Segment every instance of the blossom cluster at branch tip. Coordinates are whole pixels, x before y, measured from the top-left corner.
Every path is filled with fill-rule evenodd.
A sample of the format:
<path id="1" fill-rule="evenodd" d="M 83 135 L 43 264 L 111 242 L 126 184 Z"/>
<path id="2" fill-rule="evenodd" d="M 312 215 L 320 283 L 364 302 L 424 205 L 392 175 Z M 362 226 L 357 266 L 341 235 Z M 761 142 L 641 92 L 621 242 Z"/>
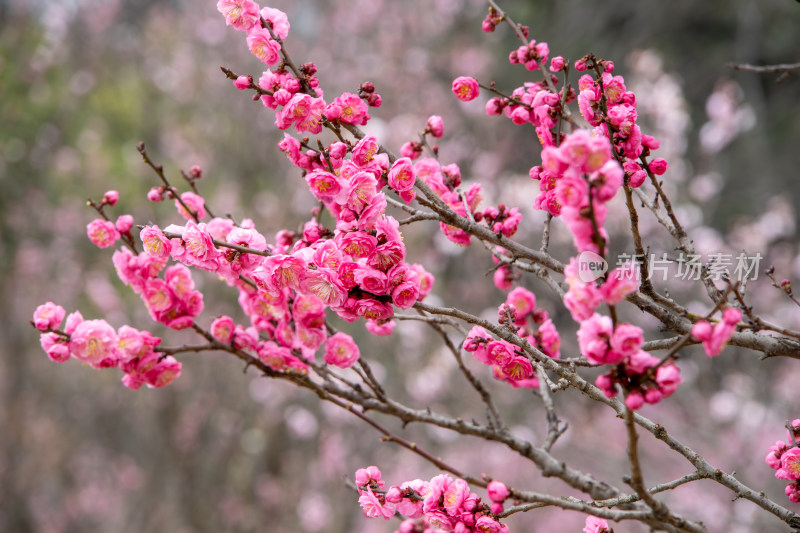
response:
<path id="1" fill-rule="evenodd" d="M 33 318 L 34 325 L 41 331 L 40 342 L 43 349 L 52 361 L 62 363 L 73 358 L 95 369 L 119 368 L 124 374 L 122 380 L 124 385 L 132 389 L 138 389 L 143 385 L 159 388 L 171 384 L 181 373 L 181 363 L 171 356 L 159 353 L 155 349 L 162 340 L 146 331 L 141 331 L 126 325 L 116 330 L 104 320 L 84 320 L 80 312 L 76 311 L 67 316 L 62 329 L 59 329 L 65 316 L 65 310 L 51 301 L 36 308 Z"/>
<path id="2" fill-rule="evenodd" d="M 575 63 L 578 70 L 596 69 L 599 74 L 594 77 L 585 73 L 579 80 L 578 106 L 581 114 L 593 126 L 595 134 L 611 139 L 615 156 L 621 163 L 625 172 L 626 182 L 633 188 L 640 187 L 646 178 L 648 171 L 654 175 L 662 175 L 667 171 L 668 163 L 664 159 L 658 158 L 643 166 L 644 159 L 660 147 L 660 142 L 651 136 L 643 134 L 637 122 L 638 117 L 636 95 L 626 89 L 624 77 L 611 75 L 614 69 L 613 62 L 595 59 L 591 54 Z"/>
<path id="3" fill-rule="evenodd" d="M 509 384 L 515 388 L 539 388 L 539 382 L 532 364 L 528 358 L 521 352 L 520 348 L 502 339 L 496 341 L 482 326 L 474 326 L 468 334 L 462 346 L 465 351 L 472 353 L 476 360 L 492 368 L 494 377 Z M 515 328 L 516 334 L 551 358 L 560 358 L 560 335 L 545 309 L 537 308 L 535 294 L 522 287 L 517 287 L 508 294 L 506 301 L 498 308 L 499 320 L 501 324 Z"/>
<path id="4" fill-rule="evenodd" d="M 723 312 L 722 319 L 713 326 L 707 321 L 699 321 L 692 326 L 691 332 L 693 337 L 702 342 L 702 344 L 708 357 L 712 357 L 717 355 L 721 352 L 736 329 L 738 324 L 742 317 L 742 313 L 739 309 L 733 308 L 728 308 Z"/>
<path id="5" fill-rule="evenodd" d="M 788 437 L 788 442 L 776 441 L 775 445 L 769 447 L 769 452 L 765 458 L 767 465 L 775 471 L 775 477 L 789 482 L 785 489 L 785 493 L 792 502 L 800 503 L 800 441 L 800 419 L 795 419 L 787 423 Z"/>
<path id="6" fill-rule="evenodd" d="M 508 527 L 497 520 L 496 515 L 504 511 L 503 502 L 511 494 L 503 482 L 493 481 L 488 484 L 487 491 L 491 504 L 483 503 L 480 497 L 471 491 L 465 480 L 444 474 L 438 475 L 427 481 L 417 479 L 386 488 L 386 483 L 381 478 L 382 474 L 376 465 L 356 470 L 355 481 L 359 495 L 359 502 L 366 517 L 390 520 L 396 513 L 407 518 L 395 533 L 412 533 L 436 530 L 464 533 L 476 532 L 483 533 L 508 533 Z"/>

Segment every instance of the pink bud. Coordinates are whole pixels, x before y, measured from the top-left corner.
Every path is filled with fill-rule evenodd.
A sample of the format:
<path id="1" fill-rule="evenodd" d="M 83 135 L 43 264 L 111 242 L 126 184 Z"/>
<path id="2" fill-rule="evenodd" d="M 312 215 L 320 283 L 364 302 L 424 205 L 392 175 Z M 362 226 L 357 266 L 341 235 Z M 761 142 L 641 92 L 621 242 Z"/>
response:
<path id="1" fill-rule="evenodd" d="M 235 80 L 233 81 L 233 85 L 240 90 L 244 90 L 250 88 L 251 83 L 249 78 L 246 76 L 240 76 Z"/>
<path id="2" fill-rule="evenodd" d="M 649 165 L 649 169 L 656 175 L 663 175 L 666 171 L 668 167 L 668 163 L 662 158 L 658 158 L 651 161 Z"/>
<path id="3" fill-rule="evenodd" d="M 497 481 L 493 481 L 488 484 L 487 489 L 487 493 L 490 499 L 494 502 L 503 502 L 509 496 L 510 492 L 507 487 L 503 482 Z"/>
<path id="4" fill-rule="evenodd" d="M 630 391 L 625 399 L 625 403 L 629 410 L 636 410 L 640 408 L 644 405 L 644 399 L 640 391 L 634 390 L 635 391 Z"/>
<path id="5" fill-rule="evenodd" d="M 164 200 L 163 194 L 160 187 L 154 187 L 150 189 L 147 195 L 148 200 L 152 202 L 159 202 Z"/>
<path id="6" fill-rule="evenodd" d="M 443 136 L 444 129 L 443 120 L 441 116 L 433 115 L 428 118 L 427 125 L 428 129 L 434 137 L 439 138 Z"/>
<path id="7" fill-rule="evenodd" d="M 119 198 L 119 193 L 115 190 L 110 190 L 105 193 L 102 201 L 106 204 L 112 206 L 116 204 Z"/>
<path id="8" fill-rule="evenodd" d="M 551 59 L 551 64 L 549 70 L 552 72 L 556 72 L 560 71 L 564 68 L 565 64 L 565 59 L 561 56 L 557 56 Z"/>
<path id="9" fill-rule="evenodd" d="M 121 233 L 125 233 L 129 232 L 132 227 L 134 221 L 133 216 L 128 214 L 124 214 L 119 216 L 115 224 L 116 229 Z"/>
<path id="10" fill-rule="evenodd" d="M 385 502 L 396 504 L 401 502 L 403 498 L 403 493 L 400 488 L 396 486 L 391 486 L 387 491 L 385 495 Z"/>

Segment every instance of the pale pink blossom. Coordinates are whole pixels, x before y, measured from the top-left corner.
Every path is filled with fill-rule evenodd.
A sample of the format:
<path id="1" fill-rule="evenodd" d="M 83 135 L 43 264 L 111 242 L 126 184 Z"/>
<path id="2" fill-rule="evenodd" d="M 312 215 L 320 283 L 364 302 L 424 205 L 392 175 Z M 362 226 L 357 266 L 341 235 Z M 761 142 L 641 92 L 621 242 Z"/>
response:
<path id="1" fill-rule="evenodd" d="M 45 304 L 38 306 L 34 312 L 33 317 L 34 326 L 41 331 L 46 331 L 50 329 L 57 329 L 60 325 L 66 314 L 64 308 L 48 300 Z"/>
<path id="2" fill-rule="evenodd" d="M 450 516 L 456 516 L 461 514 L 464 502 L 469 494 L 469 487 L 466 481 L 462 479 L 457 479 L 449 485 L 443 494 L 443 506 Z"/>
<path id="3" fill-rule="evenodd" d="M 386 320 L 382 321 L 372 320 L 367 320 L 365 324 L 367 331 L 374 335 L 379 336 L 387 336 L 392 334 L 397 323 L 393 320 Z"/>
<path id="4" fill-rule="evenodd" d="M 170 241 L 159 228 L 158 226 L 146 226 L 141 230 L 140 235 L 143 245 L 144 251 L 148 254 L 156 258 L 164 260 L 168 258 L 172 249 L 172 245 Z"/>
<path id="5" fill-rule="evenodd" d="M 286 13 L 278 9 L 270 7 L 265 7 L 261 9 L 260 15 L 266 20 L 271 23 L 273 32 L 283 41 L 287 38 L 290 28 L 290 24 Z"/>
<path id="6" fill-rule="evenodd" d="M 217 270 L 218 264 L 217 259 L 221 254 L 216 248 L 208 231 L 205 223 L 195 224 L 193 220 L 189 220 L 186 225 L 182 235 L 183 245 L 186 253 L 183 257 L 183 261 L 190 265 L 209 271 L 213 271 Z"/>
<path id="7" fill-rule="evenodd" d="M 69 348 L 71 354 L 77 359 L 87 364 L 94 365 L 100 364 L 104 359 L 116 357 L 118 338 L 116 331 L 104 320 L 87 320 L 81 322 L 71 334 Z"/>
<path id="8" fill-rule="evenodd" d="M 198 220 L 205 218 L 206 214 L 205 205 L 205 201 L 203 197 L 191 191 L 186 191 L 179 196 L 183 203 L 182 205 L 178 199 L 175 200 L 175 206 L 181 216 L 188 220 L 195 220 L 195 215 Z M 183 206 L 184 203 L 191 212 L 187 211 Z"/>
<path id="9" fill-rule="evenodd" d="M 570 312 L 574 320 L 580 322 L 590 318 L 601 301 L 602 297 L 601 293 L 593 283 L 583 283 L 579 281 L 571 285 L 564 297 L 564 304 Z"/>
<path id="10" fill-rule="evenodd" d="M 639 277 L 640 279 L 639 268 L 633 260 L 628 262 L 610 272 L 600 289 L 603 300 L 610 305 L 615 305 L 625 299 L 627 295 L 638 290 L 640 284 Z"/>
<path id="11" fill-rule="evenodd" d="M 626 361 L 625 370 L 628 375 L 643 374 L 650 368 L 660 363 L 659 359 L 648 352 L 640 349 L 628 357 Z"/>
<path id="12" fill-rule="evenodd" d="M 376 495 L 372 491 L 370 487 L 366 491 L 362 491 L 358 501 L 367 517 L 372 518 L 383 517 L 386 521 L 390 520 L 395 513 L 395 507 L 391 504 L 382 504 Z"/>
<path id="13" fill-rule="evenodd" d="M 330 269 L 324 268 L 318 268 L 320 269 L 307 271 L 300 285 L 301 292 L 314 295 L 327 306 L 338 306 L 343 304 L 347 296 L 347 292 L 338 278 L 338 274 Z"/>
<path id="14" fill-rule="evenodd" d="M 71 335 L 80 323 L 84 321 L 80 311 L 75 311 L 67 316 L 64 327 L 64 332 Z"/>
<path id="15" fill-rule="evenodd" d="M 355 473 L 355 479 L 356 485 L 360 487 L 368 485 L 370 481 L 374 481 L 378 483 L 379 488 L 383 489 L 384 485 L 381 480 L 382 474 L 379 468 L 373 465 L 366 468 L 360 468 Z"/>
<path id="16" fill-rule="evenodd" d="M 56 333 L 42 333 L 40 336 L 40 342 L 41 346 L 51 360 L 59 363 L 66 362 L 70 357 L 70 353 L 68 341 Z"/>
<path id="17" fill-rule="evenodd" d="M 212 323 L 210 328 L 210 332 L 213 337 L 220 342 L 227 344 L 231 342 L 235 328 L 234 322 L 232 318 L 225 315 L 223 315 L 216 318 Z"/>
<path id="18" fill-rule="evenodd" d="M 147 385 L 151 387 L 158 388 L 164 387 L 170 384 L 181 375 L 182 364 L 171 356 L 167 356 L 158 362 L 144 374 L 144 378 Z"/>
<path id="19" fill-rule="evenodd" d="M 247 45 L 251 53 L 255 56 L 262 62 L 268 66 L 274 66 L 281 58 L 280 53 L 281 47 L 279 43 L 272 38 L 269 32 L 266 28 L 258 27 L 254 27 L 247 32 Z"/>
<path id="20" fill-rule="evenodd" d="M 243 31 L 249 30 L 259 23 L 260 19 L 259 14 L 259 7 L 257 3 L 251 0 L 219 0 L 217 3 L 217 10 L 224 15 L 226 20 L 226 24 L 233 27 L 238 30 Z"/>

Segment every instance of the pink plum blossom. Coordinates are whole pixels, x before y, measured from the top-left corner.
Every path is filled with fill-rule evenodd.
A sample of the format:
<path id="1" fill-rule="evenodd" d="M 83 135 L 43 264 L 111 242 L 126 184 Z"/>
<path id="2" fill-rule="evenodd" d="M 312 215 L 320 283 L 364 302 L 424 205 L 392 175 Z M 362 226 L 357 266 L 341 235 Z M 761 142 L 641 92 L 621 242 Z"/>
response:
<path id="1" fill-rule="evenodd" d="M 775 473 L 775 478 L 787 480 L 795 480 L 800 479 L 800 448 L 792 447 L 785 451 L 780 458 L 780 467 Z"/>
<path id="2" fill-rule="evenodd" d="M 41 331 L 46 331 L 52 329 L 57 329 L 60 325 L 65 316 L 65 312 L 64 308 L 49 301 L 44 304 L 39 306 L 38 306 L 34 312 L 33 317 L 34 326 Z"/>
<path id="3" fill-rule="evenodd" d="M 585 526 L 583 530 L 584 533 L 610 533 L 610 528 L 606 519 L 601 518 L 593 516 L 586 516 Z"/>
<path id="4" fill-rule="evenodd" d="M 224 15 L 226 20 L 226 24 L 240 31 L 248 31 L 259 23 L 260 19 L 259 12 L 259 7 L 257 3 L 251 0 L 219 0 L 217 3 L 217 10 Z"/>
<path id="5" fill-rule="evenodd" d="M 281 59 L 280 52 L 281 48 L 279 43 L 272 38 L 269 32 L 266 28 L 256 27 L 248 31 L 247 36 L 247 45 L 251 53 L 255 56 L 262 62 L 268 66 L 273 66 Z"/>
<path id="6" fill-rule="evenodd" d="M 98 218 L 94 220 L 87 225 L 87 234 L 92 243 L 101 248 L 105 248 L 113 246 L 116 241 L 120 238 L 120 233 L 112 222 Z"/>
<path id="7" fill-rule="evenodd" d="M 118 340 L 117 332 L 104 320 L 87 320 L 80 323 L 71 334 L 69 348 L 71 354 L 77 359 L 93 366 L 101 364 L 106 359 L 114 359 L 116 355 Z"/>
<path id="8" fill-rule="evenodd" d="M 455 79 L 452 84 L 452 91 L 457 97 L 459 99 L 463 101 L 469 101 L 475 99 L 479 94 L 480 89 L 478 83 L 475 79 L 470 77 L 460 76 Z"/>
<path id="9" fill-rule="evenodd" d="M 210 329 L 211 335 L 220 342 L 227 344 L 231 342 L 235 328 L 234 322 L 232 318 L 225 315 L 223 315 L 216 318 L 212 323 Z"/>
<path id="10" fill-rule="evenodd" d="M 273 32 L 282 40 L 286 39 L 289 33 L 290 25 L 287 15 L 282 11 L 278 9 L 270 7 L 265 7 L 261 9 L 260 15 L 271 24 Z"/>
<path id="11" fill-rule="evenodd" d="M 358 347 L 350 336 L 342 332 L 338 332 L 330 337 L 325 341 L 325 350 L 324 359 L 326 363 L 341 368 L 349 368 L 360 358 L 360 352 Z"/>
<path id="12" fill-rule="evenodd" d="M 194 214 L 198 220 L 205 218 L 206 214 L 205 207 L 205 200 L 199 195 L 188 190 L 180 195 L 183 205 L 177 198 L 175 201 L 176 210 L 187 220 L 194 220 L 195 218 Z M 187 206 L 191 213 L 184 208 L 183 203 Z"/>

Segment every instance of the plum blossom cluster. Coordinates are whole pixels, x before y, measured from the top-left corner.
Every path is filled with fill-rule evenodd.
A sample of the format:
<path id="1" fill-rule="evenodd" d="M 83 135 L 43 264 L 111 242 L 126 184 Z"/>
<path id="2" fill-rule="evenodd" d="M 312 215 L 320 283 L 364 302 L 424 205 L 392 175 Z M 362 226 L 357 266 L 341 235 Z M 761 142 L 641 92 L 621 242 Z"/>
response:
<path id="1" fill-rule="evenodd" d="M 429 481 L 417 479 L 387 488 L 376 465 L 356 470 L 355 480 L 359 495 L 359 503 L 367 517 L 390 519 L 397 514 L 407 517 L 395 533 L 421 533 L 440 530 L 461 533 L 479 532 L 484 533 L 508 533 L 508 527 L 497 520 L 496 515 L 503 512 L 503 503 L 510 495 L 510 490 L 500 481 L 491 481 L 487 488 L 487 494 L 492 503 L 487 505 L 477 494 L 473 493 L 465 480 L 443 474 L 435 476 Z"/>
<path id="2" fill-rule="evenodd" d="M 607 204 L 616 194 L 623 182 L 623 172 L 619 164 L 612 158 L 611 145 L 606 137 L 591 134 L 585 130 L 578 130 L 566 136 L 559 146 L 545 146 L 542 152 L 542 165 L 531 168 L 530 177 L 539 180 L 542 193 L 535 200 L 534 207 L 547 211 L 551 214 L 562 218 L 573 236 L 574 244 L 579 251 L 590 251 L 602 255 L 609 238 L 604 226 L 608 211 Z"/>
<path id="3" fill-rule="evenodd" d="M 476 360 L 491 367 L 495 378 L 508 383 L 515 388 L 538 388 L 539 382 L 530 360 L 514 345 L 502 339 L 496 341 L 482 326 L 473 326 L 463 344 L 464 350 L 472 353 Z M 522 287 L 517 287 L 508 294 L 506 301 L 498 309 L 499 323 L 516 329 L 518 335 L 550 357 L 559 358 L 561 341 L 559 334 L 546 310 L 536 307 L 536 299 L 533 293 Z"/>
<path id="4" fill-rule="evenodd" d="M 557 125 L 564 104 L 568 104 L 575 100 L 575 91 L 571 89 L 566 89 L 566 96 L 563 95 L 563 90 L 558 93 L 551 92 L 545 82 L 525 82 L 522 86 L 515 88 L 512 92 L 510 97 L 504 96 L 496 96 L 489 99 L 485 105 L 486 115 L 497 116 L 503 115 L 517 125 L 533 124 L 541 145 L 546 146 L 557 144 L 552 128 Z"/>
<path id="5" fill-rule="evenodd" d="M 582 322 L 578 334 L 578 340 L 581 352 L 589 362 L 600 365 L 614 365 L 611 369 L 597 377 L 595 383 L 607 397 L 612 398 L 618 394 L 617 385 L 625 391 L 625 402 L 627 407 L 632 410 L 640 409 L 645 403 L 654 404 L 674 393 L 681 381 L 680 369 L 669 359 L 661 360 L 642 349 L 643 341 L 643 331 L 639 327 L 626 323 L 614 325 L 611 317 L 596 314 Z"/>
<path id="6" fill-rule="evenodd" d="M 496 233 L 510 237 L 515 234 L 522 220 L 522 215 L 516 207 L 509 208 L 503 204 L 479 208 L 483 198 L 483 190 L 480 183 L 472 183 L 465 192 L 460 189 L 462 182 L 461 170 L 456 163 L 442 165 L 434 158 L 423 158 L 414 162 L 414 170 L 417 178 L 425 183 L 436 194 L 457 214 L 487 225 Z M 461 246 L 470 246 L 471 238 L 468 232 L 440 221 L 440 229 L 447 239 Z"/>
<path id="7" fill-rule="evenodd" d="M 775 445 L 771 446 L 765 460 L 768 466 L 776 471 L 775 477 L 789 482 L 784 490 L 786 494 L 792 502 L 800 503 L 800 444 L 797 442 L 800 437 L 800 419 L 795 419 L 787 424 L 788 434 L 788 442 L 776 441 Z"/>
<path id="8" fill-rule="evenodd" d="M 569 287 L 563 299 L 565 305 L 575 321 L 582 322 L 588 319 L 595 313 L 595 309 L 602 303 L 614 306 L 624 300 L 626 296 L 639 289 L 639 274 L 637 265 L 632 261 L 627 262 L 611 271 L 605 279 L 585 280 L 581 275 L 581 264 L 578 257 L 573 257 L 564 269 L 565 281 Z"/>
<path id="9" fill-rule="evenodd" d="M 707 321 L 699 321 L 693 325 L 691 332 L 693 337 L 702 342 L 704 348 L 708 357 L 712 357 L 717 355 L 723 350 L 731 336 L 735 331 L 739 322 L 742 317 L 742 313 L 739 309 L 733 308 L 728 308 L 723 312 L 722 319 L 713 326 Z"/>
<path id="10" fill-rule="evenodd" d="M 564 105 L 574 101 L 577 93 L 570 87 L 564 87 L 560 92 L 553 92 L 548 81 L 554 84 L 558 82 L 556 77 L 551 76 L 550 80 L 538 82 L 526 82 L 520 87 L 513 90 L 511 96 L 496 96 L 489 99 L 484 107 L 487 115 L 505 115 L 516 125 L 533 124 L 542 146 L 556 145 L 561 140 L 555 138 L 552 129 L 558 122 Z M 508 57 L 510 63 L 523 65 L 529 71 L 540 70 L 547 62 L 550 52 L 548 43 L 528 39 L 530 29 L 526 26 L 519 26 L 523 43 L 518 48 L 511 51 Z M 491 33 L 504 18 L 492 7 L 482 23 L 482 30 Z M 552 73 L 564 70 L 566 62 L 563 57 L 558 56 L 552 59 L 550 69 Z M 454 93 L 456 88 L 454 81 Z"/>
<path id="11" fill-rule="evenodd" d="M 585 74 L 579 79 L 578 105 L 582 116 L 595 128 L 594 133 L 613 140 L 615 155 L 623 166 L 627 182 L 633 188 L 640 187 L 648 175 L 663 175 L 669 166 L 663 158 L 657 158 L 646 164 L 646 158 L 660 147 L 660 142 L 651 136 L 643 134 L 637 122 L 638 117 L 636 97 L 634 93 L 627 90 L 623 76 L 613 76 L 614 67 L 613 62 L 595 59 L 594 55 L 589 55 L 574 63 L 577 71 L 595 70 L 596 76 Z"/>
<path id="12" fill-rule="evenodd" d="M 139 389 L 144 383 L 149 387 L 165 387 L 181 374 L 181 363 L 171 356 L 160 353 L 155 349 L 162 340 L 146 331 L 141 331 L 126 325 L 116 330 L 104 320 L 84 320 L 80 312 L 76 311 L 65 317 L 65 310 L 52 302 L 47 302 L 34 310 L 33 321 L 36 328 L 42 332 L 40 338 L 41 346 L 52 361 L 61 363 L 73 358 L 94 369 L 118 368 L 124 372 L 122 380 L 124 385 L 132 389 Z M 62 320 L 65 324 L 61 330 Z"/>
<path id="13" fill-rule="evenodd" d="M 611 369 L 597 377 L 596 384 L 609 399 L 617 395 L 617 385 L 626 392 L 626 405 L 631 409 L 639 409 L 646 403 L 654 404 L 674 393 L 681 381 L 680 370 L 672 361 L 663 361 L 643 350 L 644 334 L 641 328 L 627 323 L 615 323 L 610 316 L 601 315 L 594 310 L 603 302 L 611 306 L 618 304 L 629 294 L 637 290 L 639 286 L 637 268 L 632 261 L 613 270 L 605 280 L 585 281 L 580 278 L 578 258 L 573 258 L 565 268 L 565 278 L 570 288 L 565 295 L 564 303 L 580 326 L 577 336 L 581 354 L 591 363 L 599 365 L 614 365 Z"/>
<path id="14" fill-rule="evenodd" d="M 259 11 L 259 5 L 251 0 L 219 0 L 216 7 L 225 17 L 228 25 L 246 33 L 246 39 L 249 50 L 265 64 L 270 67 L 277 65 L 275 69 L 264 71 L 256 85 L 251 77 L 239 76 L 234 81 L 234 85 L 241 90 L 257 87 L 262 94 L 260 98 L 265 106 L 277 111 L 275 123 L 278 128 L 284 130 L 294 126 L 298 132 L 320 133 L 324 120 L 339 121 L 350 124 L 365 125 L 370 118 L 368 111 L 369 107 L 379 107 L 383 101 L 370 82 L 363 83 L 357 94 L 345 92 L 327 105 L 323 97 L 324 93 L 315 76 L 317 69 L 313 62 L 299 66 L 300 77 L 295 77 L 282 62 L 282 42 L 288 37 L 290 25 L 286 14 L 276 8 L 265 7 Z"/>
<path id="15" fill-rule="evenodd" d="M 105 248 L 113 246 L 116 242 L 124 236 L 132 239 L 131 231 L 133 224 L 133 217 L 127 213 L 119 216 L 115 222 L 112 222 L 106 218 L 96 218 L 87 225 L 87 235 L 92 243 L 101 248 Z M 105 206 L 114 206 L 118 202 L 119 194 L 117 190 L 109 190 L 104 195 L 98 205 L 90 202 L 101 214 Z"/>

